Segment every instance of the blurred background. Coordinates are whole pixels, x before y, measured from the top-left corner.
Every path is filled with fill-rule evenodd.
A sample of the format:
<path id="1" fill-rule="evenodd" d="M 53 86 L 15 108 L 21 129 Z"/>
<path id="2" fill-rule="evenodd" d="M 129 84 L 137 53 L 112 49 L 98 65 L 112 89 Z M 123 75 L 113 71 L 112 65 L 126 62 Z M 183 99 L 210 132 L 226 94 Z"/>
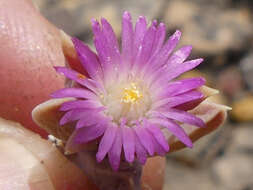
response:
<path id="1" fill-rule="evenodd" d="M 183 33 L 181 44 L 188 45 L 193 45 L 193 50 L 192 57 L 201 57 L 205 58 L 205 62 L 201 65 L 197 71 L 189 72 L 186 76 L 203 76 L 207 78 L 207 85 L 220 90 L 220 94 L 212 98 L 217 102 L 231 106 L 233 109 L 229 114 L 229 119 L 220 129 L 208 136 L 198 141 L 192 150 L 185 150 L 171 154 L 167 158 L 167 162 L 164 190 L 181 190 L 185 189 L 204 190 L 253 190 L 253 37 L 253 28 L 252 24 L 253 14 L 253 0 L 133 0 L 33 0 L 44 16 L 53 23 L 71 36 L 76 36 L 92 46 L 92 35 L 90 22 L 91 18 L 101 18 L 101 16 L 107 18 L 114 28 L 117 35 L 120 36 L 121 24 L 121 15 L 124 10 L 128 10 L 133 16 L 134 21 L 138 15 L 143 15 L 150 19 L 156 19 L 165 23 L 168 29 L 167 33 L 170 34 L 176 29 L 180 29 Z"/>

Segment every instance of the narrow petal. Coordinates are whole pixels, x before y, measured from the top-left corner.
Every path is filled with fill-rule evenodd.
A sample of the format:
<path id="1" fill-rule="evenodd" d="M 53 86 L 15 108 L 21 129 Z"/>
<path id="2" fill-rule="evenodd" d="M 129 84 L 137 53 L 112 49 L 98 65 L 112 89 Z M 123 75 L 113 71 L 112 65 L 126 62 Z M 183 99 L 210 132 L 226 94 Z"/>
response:
<path id="1" fill-rule="evenodd" d="M 86 90 L 82 88 L 65 88 L 61 89 L 51 94 L 51 97 L 56 98 L 64 98 L 69 97 L 78 98 L 91 99 L 96 100 L 97 98 L 97 96 L 95 94 L 88 90 Z"/>
<path id="2" fill-rule="evenodd" d="M 127 12 L 124 12 L 122 20 L 122 54 L 123 60 L 127 63 L 125 64 L 130 64 L 130 60 L 131 61 L 133 57 L 133 39 L 134 33 L 131 19 L 131 15 Z"/>
<path id="3" fill-rule="evenodd" d="M 112 59 L 112 54 L 110 54 L 110 47 L 106 40 L 104 33 L 103 33 L 101 28 L 99 24 L 96 20 L 92 20 L 92 28 L 94 35 L 94 44 L 96 48 L 98 55 L 102 68 L 104 75 L 104 79 L 106 79 L 106 77 L 111 70 L 112 68 L 111 57 Z"/>
<path id="4" fill-rule="evenodd" d="M 168 81 L 173 79 L 177 77 L 185 72 L 189 71 L 190 70 L 191 70 L 196 67 L 201 63 L 203 62 L 203 59 L 202 58 L 198 58 L 200 59 L 191 60 L 179 65 L 175 66 L 176 67 L 167 68 L 168 70 L 167 69 L 168 74 L 167 77 Z"/>
<path id="5" fill-rule="evenodd" d="M 97 81 L 87 78 L 83 75 L 73 70 L 66 67 L 54 67 L 56 70 L 58 72 L 65 75 L 65 77 L 69 78 L 69 79 L 73 80 L 78 83 L 87 88 L 95 93 L 99 94 L 100 93 L 104 91 L 104 88 Z"/>
<path id="6" fill-rule="evenodd" d="M 177 106 L 173 108 L 180 110 L 187 111 L 188 111 L 193 109 L 198 106 L 201 102 L 205 100 L 204 96 L 203 98 L 198 99 L 188 102 L 185 103 Z"/>
<path id="7" fill-rule="evenodd" d="M 59 124 L 62 125 L 67 124 L 65 123 L 71 122 L 77 120 L 81 118 L 83 114 L 82 110 L 83 111 L 84 110 L 78 109 L 74 109 L 76 110 L 71 110 L 65 113 L 60 120 Z"/>
<path id="8" fill-rule="evenodd" d="M 152 135 L 151 134 L 151 139 L 150 139 L 152 143 L 154 146 L 154 150 L 157 155 L 161 156 L 165 156 L 167 152 L 164 150 L 164 149 Z"/>
<path id="9" fill-rule="evenodd" d="M 152 69 L 148 71 L 153 71 L 155 68 L 155 70 L 165 64 L 169 56 L 174 49 L 178 43 L 180 39 L 181 35 L 181 32 L 177 30 L 167 41 L 163 46 L 160 52 L 156 56 L 155 55 L 151 61 L 151 63 L 153 67 L 149 67 Z"/>
<path id="10" fill-rule="evenodd" d="M 206 80 L 202 77 L 197 77 L 195 78 L 191 78 L 179 80 L 174 81 L 169 83 L 167 87 L 165 88 L 159 88 L 155 90 L 153 96 L 155 99 L 160 99 L 165 97 L 174 96 L 185 93 L 192 90 L 200 87 L 205 84 Z"/>
<path id="11" fill-rule="evenodd" d="M 116 134 L 118 126 L 111 124 L 109 124 L 99 144 L 98 153 L 97 151 L 96 158 L 98 162 L 101 162 L 103 160 L 106 155 L 110 150 L 114 141 Z"/>
<path id="12" fill-rule="evenodd" d="M 182 122 L 190 124 L 196 126 L 200 127 L 204 127 L 205 125 L 203 121 L 199 118 L 192 114 L 181 110 L 171 109 L 169 110 L 165 111 L 167 112 L 162 112 L 163 115 L 168 118 L 176 120 Z"/>
<path id="13" fill-rule="evenodd" d="M 117 171 L 119 167 L 121 158 L 122 144 L 122 136 L 120 128 L 118 126 L 117 130 L 113 144 L 111 149 L 110 150 L 108 154 L 109 160 L 110 163 L 114 171 Z"/>
<path id="14" fill-rule="evenodd" d="M 72 38 L 73 43 L 75 47 L 75 49 L 82 64 L 82 65 L 92 79 L 101 81 L 102 77 L 103 79 L 103 74 L 101 66 L 99 62 L 98 61 L 97 55 L 89 49 L 89 47 L 84 44 L 79 40 L 76 38 Z"/>
<path id="15" fill-rule="evenodd" d="M 155 39 L 153 45 L 153 46 L 151 54 L 152 56 L 157 54 L 160 50 L 164 42 L 166 32 L 166 28 L 164 23 L 160 23 L 157 29 L 156 36 L 155 34 Z"/>
<path id="16" fill-rule="evenodd" d="M 75 138 L 74 136 L 74 142 L 78 144 L 90 142 L 90 141 L 94 140 L 103 135 L 107 127 L 107 123 L 105 122 L 101 122 L 101 123 L 91 126 L 83 128 L 77 129 L 79 131 L 76 134 Z"/>
<path id="17" fill-rule="evenodd" d="M 100 102 L 92 100 L 75 100 L 71 101 L 68 101 L 63 103 L 60 108 L 60 111 L 67 111 L 73 109 L 81 108 L 92 109 L 100 107 L 102 107 L 102 104 Z"/>
<path id="18" fill-rule="evenodd" d="M 166 65 L 165 65 L 158 70 L 156 71 L 154 70 L 152 75 L 148 80 L 148 84 L 156 88 L 160 86 L 160 88 L 163 87 L 171 80 L 190 70 L 191 70 L 199 65 L 203 60 L 201 57 L 200 59 L 196 59 L 194 60 L 188 61 L 179 65 L 173 66 L 175 67 L 170 67 Z"/>
<path id="19" fill-rule="evenodd" d="M 106 19 L 102 18 L 101 20 L 102 28 L 103 31 L 108 43 L 111 43 L 109 44 L 111 47 L 112 51 L 114 51 L 113 54 L 119 56 L 120 54 L 118 42 L 117 38 L 111 26 Z"/>
<path id="20" fill-rule="evenodd" d="M 76 129 L 80 129 L 80 128 L 89 126 L 94 125 L 98 123 L 103 120 L 107 120 L 104 117 L 94 112 L 86 112 L 86 114 L 83 114 L 81 118 L 78 121 L 76 125 Z"/>
<path id="21" fill-rule="evenodd" d="M 151 109 L 156 109 L 160 107 L 167 109 L 178 106 L 179 105 L 189 102 L 199 99 L 203 98 L 204 96 L 201 92 L 195 91 L 191 91 L 189 92 L 175 96 L 162 99 L 158 101 L 153 104 Z"/>
<path id="22" fill-rule="evenodd" d="M 108 57 L 111 57 L 111 63 L 113 68 L 111 69 L 118 71 L 120 66 L 121 61 L 121 57 L 119 49 L 118 41 L 116 36 L 111 26 L 106 19 L 102 18 L 101 21 L 102 26 L 102 30 L 104 34 L 109 50 L 108 54 L 109 53 Z M 110 74 L 113 75 L 115 75 L 116 77 L 117 72 L 114 72 Z"/>
<path id="23" fill-rule="evenodd" d="M 191 140 L 187 135 L 185 132 L 177 123 L 167 119 L 155 118 L 157 119 L 151 119 L 150 122 L 160 125 L 162 127 L 166 128 L 175 136 L 182 142 L 187 146 L 191 148 L 193 147 L 192 141 Z"/>
<path id="24" fill-rule="evenodd" d="M 134 160 L 135 152 L 135 145 L 134 132 L 132 128 L 125 126 L 121 126 L 123 141 L 123 145 L 125 156 L 126 161 L 131 162 L 135 161 Z"/>
<path id="25" fill-rule="evenodd" d="M 84 117 L 88 117 L 91 114 L 97 114 L 99 112 L 104 110 L 104 108 L 100 108 L 92 109 L 93 110 L 89 109 L 80 108 L 78 109 L 71 110 L 64 114 L 65 115 L 61 118 L 60 123 L 60 125 L 63 125 L 69 122 L 75 121 L 80 119 Z"/>
<path id="26" fill-rule="evenodd" d="M 161 145 L 164 150 L 164 151 L 168 152 L 169 151 L 169 147 L 168 143 L 163 134 L 164 133 L 162 133 L 160 128 L 153 124 L 152 126 L 152 124 L 148 124 L 147 126 L 146 124 L 146 127 L 151 134 L 152 132 L 152 134 L 157 142 Z"/>
<path id="27" fill-rule="evenodd" d="M 168 40 L 162 48 L 160 56 L 166 55 L 165 56 L 166 60 L 168 57 L 174 49 L 178 43 L 180 39 L 181 35 L 181 32 L 177 30 Z"/>
<path id="28" fill-rule="evenodd" d="M 147 28 L 147 22 L 145 17 L 141 16 L 140 16 L 136 23 L 135 27 L 133 47 L 133 56 L 135 57 L 137 54 L 139 50 L 140 45 L 142 42 L 146 32 Z"/>
<path id="29" fill-rule="evenodd" d="M 135 133 L 135 147 L 137 158 L 138 159 L 140 163 L 144 165 L 146 163 L 147 157 L 148 156 L 147 153 L 146 149 L 144 147 L 141 143 L 137 135 Z"/>
<path id="30" fill-rule="evenodd" d="M 138 49 L 138 53 L 137 53 L 135 61 L 134 60 L 133 70 L 138 69 L 136 70 L 137 74 L 142 68 L 147 66 L 148 62 L 149 57 L 150 58 L 154 40 L 155 39 L 156 29 L 154 26 L 151 26 L 145 34 L 144 38 Z"/>
<path id="31" fill-rule="evenodd" d="M 172 55 L 168 60 L 166 64 L 169 66 L 173 66 L 183 63 L 187 58 L 190 54 L 192 49 L 192 46 L 187 45 L 189 46 L 184 46 L 178 50 L 174 53 Z"/>
<path id="32" fill-rule="evenodd" d="M 133 128 L 135 132 L 138 137 L 138 138 L 141 143 L 145 148 L 150 155 L 153 156 L 154 154 L 154 146 L 152 142 L 151 141 L 151 137 L 150 137 L 151 135 L 145 128 L 140 125 L 136 125 L 138 126 L 134 126 Z"/>

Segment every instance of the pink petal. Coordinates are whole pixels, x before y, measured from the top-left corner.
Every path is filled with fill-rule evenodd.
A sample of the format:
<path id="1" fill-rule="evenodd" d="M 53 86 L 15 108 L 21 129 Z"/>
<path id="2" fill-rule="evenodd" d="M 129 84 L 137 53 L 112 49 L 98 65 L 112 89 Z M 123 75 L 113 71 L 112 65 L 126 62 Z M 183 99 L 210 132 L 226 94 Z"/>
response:
<path id="1" fill-rule="evenodd" d="M 96 100 L 97 98 L 97 96 L 93 93 L 91 91 L 80 88 L 64 88 L 62 89 L 61 89 L 51 94 L 51 97 L 56 98 L 64 98 L 69 97 L 78 98 L 91 99 Z"/>
<path id="2" fill-rule="evenodd" d="M 121 158 L 122 142 L 122 136 L 120 128 L 117 128 L 117 130 L 113 144 L 109 152 L 108 153 L 109 161 L 111 165 L 115 172 L 116 171 L 117 171 L 119 167 Z"/>
<path id="3" fill-rule="evenodd" d="M 191 46 L 187 45 L 189 46 L 184 46 L 178 50 L 174 53 L 172 55 L 168 60 L 166 64 L 170 65 L 168 66 L 173 66 L 183 63 L 187 58 L 190 54 L 192 49 L 192 46 Z"/>
<path id="4" fill-rule="evenodd" d="M 195 91 L 191 91 L 189 92 L 175 96 L 166 98 L 161 100 L 157 101 L 153 104 L 151 109 L 159 109 L 157 108 L 162 107 L 166 109 L 181 105 L 182 104 L 193 101 L 199 99 L 203 98 L 204 96 L 201 92 Z"/>
<path id="5" fill-rule="evenodd" d="M 111 124 L 109 124 L 99 144 L 98 153 L 97 151 L 96 158 L 98 162 L 101 162 L 103 160 L 106 155 L 110 150 L 114 141 L 118 126 Z"/>
<path id="6" fill-rule="evenodd" d="M 200 127 L 204 127 L 205 125 L 203 121 L 199 118 L 192 114 L 185 111 L 175 109 L 171 109 L 169 110 L 165 111 L 167 112 L 162 112 L 162 116 L 163 115 L 168 118 L 176 120 L 181 122 L 190 124 L 196 126 Z"/>
<path id="7" fill-rule="evenodd" d="M 73 80 L 78 83 L 92 91 L 98 94 L 100 93 L 98 92 L 104 91 L 103 87 L 99 83 L 94 80 L 87 78 L 81 74 L 71 69 L 64 67 L 53 67 L 55 68 L 57 72 L 64 74 L 65 76 L 66 77 L 72 80 Z"/>
<path id="8" fill-rule="evenodd" d="M 200 87 L 205 84 L 206 80 L 202 77 L 197 77 L 195 78 L 191 78 L 179 80 L 174 81 L 169 83 L 167 87 L 165 88 L 159 88 L 159 86 L 156 92 L 155 92 L 153 96 L 155 99 L 159 99 L 165 97 L 171 96 L 175 96 L 192 90 Z"/>
<path id="9" fill-rule="evenodd" d="M 102 77 L 103 79 L 103 74 L 101 66 L 99 62 L 98 61 L 97 55 L 89 49 L 89 47 L 84 44 L 79 40 L 76 38 L 72 38 L 73 43 L 75 47 L 75 49 L 82 64 L 82 65 L 92 79 L 101 81 Z"/>
<path id="10" fill-rule="evenodd" d="M 168 143 L 166 139 L 161 131 L 161 129 L 155 125 L 153 124 L 149 124 L 148 123 L 147 128 L 150 133 L 152 133 L 152 134 L 157 142 L 161 145 L 164 150 L 164 151 L 168 152 L 169 151 L 169 147 Z"/>
<path id="11" fill-rule="evenodd" d="M 131 162 L 133 162 L 134 161 L 135 145 L 134 132 L 132 128 L 125 126 L 121 126 L 123 142 L 123 145 L 125 156 L 126 161 Z"/>
<path id="12" fill-rule="evenodd" d="M 137 135 L 135 133 L 135 147 L 137 158 L 138 159 L 140 163 L 144 165 L 146 163 L 147 157 L 147 153 L 145 149 L 141 143 Z"/>
<path id="13" fill-rule="evenodd" d="M 134 57 L 136 56 L 139 50 L 140 45 L 142 42 L 147 29 L 147 22 L 145 17 L 141 16 L 140 16 L 136 23 L 135 27 L 134 38 L 133 45 L 134 43 L 133 52 Z"/>
<path id="14" fill-rule="evenodd" d="M 145 128 L 140 125 L 136 125 L 138 126 L 134 126 L 133 128 L 139 140 L 144 147 L 151 156 L 155 155 L 154 154 L 154 146 L 152 142 L 151 141 L 151 135 Z"/>
<path id="15" fill-rule="evenodd" d="M 193 148 L 193 145 L 190 138 L 187 135 L 183 129 L 176 123 L 170 120 L 160 119 L 162 118 L 159 118 L 155 119 L 151 119 L 150 122 L 152 122 L 152 123 L 160 125 L 161 127 L 165 127 L 166 128 L 175 136 L 187 146 L 191 148 L 192 146 Z"/>
<path id="16" fill-rule="evenodd" d="M 105 131 L 107 127 L 107 123 L 103 122 L 92 126 L 87 127 L 78 129 L 77 130 L 76 136 L 73 138 L 75 143 L 80 144 L 89 142 L 96 139 L 101 136 L 102 136 Z"/>
<path id="17" fill-rule="evenodd" d="M 131 19 L 131 15 L 127 12 L 124 12 L 122 20 L 122 57 L 124 61 L 126 61 L 125 65 L 126 64 L 130 64 L 131 58 L 132 60 L 133 52 L 133 39 L 134 33 Z"/>
<path id="18" fill-rule="evenodd" d="M 61 106 L 60 111 L 67 111 L 73 109 L 81 108 L 92 109 L 97 108 L 103 105 L 100 102 L 92 100 L 73 100 L 75 101 L 70 101 L 64 102 Z"/>
<path id="19" fill-rule="evenodd" d="M 170 68 L 169 66 L 168 70 L 169 72 L 167 76 L 168 77 L 168 81 L 175 78 L 184 73 L 190 70 L 191 70 L 196 67 L 202 62 L 203 62 L 203 59 L 202 58 L 198 58 L 200 59 L 191 60 L 184 63 Z"/>

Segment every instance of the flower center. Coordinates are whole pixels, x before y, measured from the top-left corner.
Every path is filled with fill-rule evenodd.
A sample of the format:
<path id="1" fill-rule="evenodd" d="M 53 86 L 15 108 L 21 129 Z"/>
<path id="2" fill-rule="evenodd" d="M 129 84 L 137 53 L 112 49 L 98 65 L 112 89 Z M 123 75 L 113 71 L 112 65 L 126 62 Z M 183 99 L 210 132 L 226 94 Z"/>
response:
<path id="1" fill-rule="evenodd" d="M 131 87 L 129 88 L 124 88 L 124 90 L 123 94 L 124 94 L 121 100 L 122 102 L 127 103 L 133 103 L 137 102 L 141 97 L 142 99 L 142 94 L 140 92 L 137 88 L 136 84 L 135 83 L 131 83 Z"/>
<path id="2" fill-rule="evenodd" d="M 107 87 L 106 90 L 107 92 L 105 96 L 101 97 L 101 102 L 106 108 L 106 113 L 107 115 L 112 117 L 114 121 L 115 122 L 119 123 L 121 119 L 122 118 L 126 119 L 128 124 L 130 122 L 138 120 L 141 116 L 142 118 L 150 107 L 151 103 L 151 101 L 148 90 L 145 86 L 142 81 L 131 81 L 127 80 L 129 81 L 121 81 L 117 83 L 114 83 Z"/>

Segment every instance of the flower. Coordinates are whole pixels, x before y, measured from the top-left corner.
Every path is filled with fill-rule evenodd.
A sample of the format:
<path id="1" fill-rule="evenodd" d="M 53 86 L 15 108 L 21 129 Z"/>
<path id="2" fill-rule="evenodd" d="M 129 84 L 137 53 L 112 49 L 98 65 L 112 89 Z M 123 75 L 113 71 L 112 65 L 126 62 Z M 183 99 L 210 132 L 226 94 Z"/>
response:
<path id="1" fill-rule="evenodd" d="M 192 147 L 192 142 L 180 125 L 185 123 L 200 127 L 204 127 L 204 122 L 196 116 L 188 112 L 202 100 L 204 96 L 199 89 L 206 82 L 202 77 L 177 80 L 175 78 L 199 65 L 204 59 L 197 59 L 185 61 L 191 52 L 192 46 L 184 46 L 176 51 L 174 50 L 180 39 L 181 31 L 176 31 L 165 43 L 166 32 L 165 25 L 154 20 L 148 28 L 145 17 L 139 17 L 133 29 L 130 13 L 124 12 L 122 22 L 122 43 L 121 52 L 117 39 L 111 26 L 103 17 L 100 24 L 97 20 L 92 20 L 92 27 L 94 35 L 94 44 L 96 48 L 97 54 L 92 51 L 84 44 L 74 37 L 72 40 L 76 51 L 84 69 L 88 73 L 85 75 L 66 67 L 55 67 L 56 71 L 75 82 L 74 87 L 61 89 L 52 94 L 52 98 L 60 98 L 71 97 L 76 99 L 62 104 L 60 110 L 66 112 L 60 121 L 60 125 L 75 121 L 76 123 L 73 141 L 78 144 L 83 144 L 99 138 L 99 145 L 96 158 L 99 163 L 108 155 L 111 166 L 114 170 L 118 170 L 122 154 L 125 160 L 130 163 L 137 159 L 141 164 L 145 163 L 147 156 L 164 155 L 170 150 L 164 131 L 171 133 L 187 146 Z"/>

